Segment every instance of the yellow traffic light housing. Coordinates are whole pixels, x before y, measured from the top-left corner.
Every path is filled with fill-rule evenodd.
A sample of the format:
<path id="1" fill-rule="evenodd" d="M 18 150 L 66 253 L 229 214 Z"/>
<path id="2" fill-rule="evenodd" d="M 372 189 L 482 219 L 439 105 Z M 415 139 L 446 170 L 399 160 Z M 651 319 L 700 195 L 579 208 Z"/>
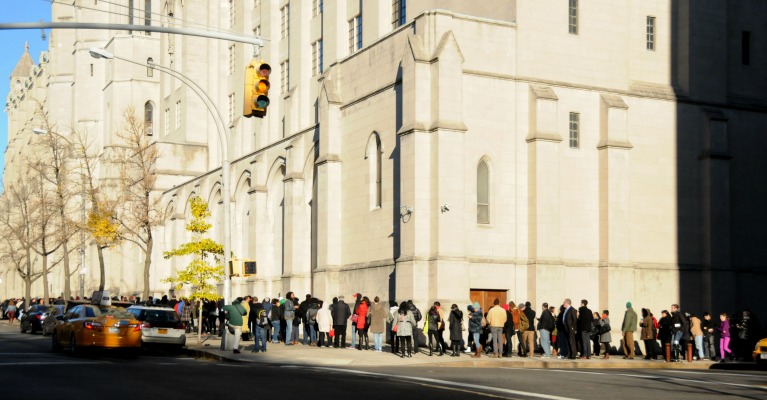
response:
<path id="1" fill-rule="evenodd" d="M 243 116 L 248 117 L 253 116 L 263 118 L 266 114 L 266 110 L 270 102 L 268 96 L 268 91 L 270 86 L 269 79 L 271 68 L 268 64 L 262 61 L 252 60 L 245 70 L 244 99 Z"/>

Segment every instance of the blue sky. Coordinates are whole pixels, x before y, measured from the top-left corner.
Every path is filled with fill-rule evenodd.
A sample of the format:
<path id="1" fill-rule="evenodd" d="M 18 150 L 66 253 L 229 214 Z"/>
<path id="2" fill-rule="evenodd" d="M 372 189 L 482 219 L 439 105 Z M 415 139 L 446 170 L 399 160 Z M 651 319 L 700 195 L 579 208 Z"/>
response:
<path id="1" fill-rule="evenodd" d="M 51 31 L 46 31 L 46 41 L 41 40 L 41 30 L 0 30 L 0 95 L 2 99 L 3 111 L 0 115 L 0 145 L 2 152 L 0 152 L 0 166 L 4 166 L 4 157 L 7 144 L 8 130 L 7 115 L 5 111 L 5 100 L 9 91 L 10 75 L 23 54 L 25 42 L 29 43 L 31 56 L 34 62 L 38 64 L 40 52 L 48 49 L 48 39 Z M 27 22 L 36 22 L 42 20 L 46 22 L 51 22 L 51 2 L 47 0 L 5 0 L 0 19 L 0 23 Z"/>

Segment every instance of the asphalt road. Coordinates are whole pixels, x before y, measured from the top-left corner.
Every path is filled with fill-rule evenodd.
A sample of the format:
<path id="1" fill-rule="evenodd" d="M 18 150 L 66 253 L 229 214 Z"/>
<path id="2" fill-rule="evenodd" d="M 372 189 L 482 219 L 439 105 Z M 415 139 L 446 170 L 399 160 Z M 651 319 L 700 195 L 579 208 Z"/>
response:
<path id="1" fill-rule="evenodd" d="M 289 365 L 264 365 L 200 360 L 181 355 L 168 354 L 158 351 L 146 352 L 136 358 L 128 358 L 110 351 L 96 352 L 80 357 L 50 352 L 50 338 L 39 335 L 20 334 L 17 325 L 11 329 L 3 321 L 0 325 L 0 378 L 4 384 L 0 392 L 1 399 L 55 398 L 66 399 L 101 397 L 111 399 L 160 398 L 212 398 L 223 395 L 230 398 L 245 398 L 264 395 L 281 398 L 358 399 L 450 399 L 485 398 L 561 400 L 572 399 L 635 399 L 639 400 L 672 399 L 719 399 L 726 398 L 767 399 L 767 371 L 581 370 L 425 367 L 357 368 L 298 367 Z"/>

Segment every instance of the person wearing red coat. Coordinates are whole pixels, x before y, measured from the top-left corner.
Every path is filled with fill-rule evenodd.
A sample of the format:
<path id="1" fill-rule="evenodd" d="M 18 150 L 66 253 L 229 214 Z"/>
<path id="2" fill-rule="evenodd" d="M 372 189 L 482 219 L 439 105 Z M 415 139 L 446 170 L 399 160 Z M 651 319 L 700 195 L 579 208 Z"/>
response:
<path id="1" fill-rule="evenodd" d="M 370 301 L 367 296 L 365 296 L 355 310 L 356 321 L 354 321 L 354 325 L 356 326 L 359 339 L 357 346 L 356 345 L 357 350 L 362 350 L 363 340 L 365 345 L 365 350 L 369 349 L 368 327 L 369 323 L 368 316 L 368 311 L 370 307 Z"/>

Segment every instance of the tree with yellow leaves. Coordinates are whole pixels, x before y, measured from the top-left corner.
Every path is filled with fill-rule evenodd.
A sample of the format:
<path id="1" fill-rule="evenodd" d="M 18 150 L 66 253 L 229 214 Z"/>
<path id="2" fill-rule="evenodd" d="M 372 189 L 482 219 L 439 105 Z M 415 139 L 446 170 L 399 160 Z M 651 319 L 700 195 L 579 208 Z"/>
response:
<path id="1" fill-rule="evenodd" d="M 207 220 L 211 215 L 207 203 L 198 196 L 194 196 L 190 200 L 192 219 L 186 226 L 186 230 L 193 233 L 192 241 L 181 245 L 180 247 L 163 253 L 165 259 L 177 256 L 186 256 L 191 255 L 196 256 L 185 269 L 168 278 L 164 279 L 163 282 L 176 284 L 177 291 L 185 284 L 192 286 L 191 302 L 206 300 L 215 301 L 220 298 L 216 289 L 217 283 L 224 274 L 224 266 L 220 265 L 218 256 L 224 254 L 223 246 L 209 238 L 204 237 L 211 227 Z M 198 323 L 198 345 L 202 331 L 202 324 Z M 199 307 L 199 321 L 202 321 L 202 307 Z"/>

